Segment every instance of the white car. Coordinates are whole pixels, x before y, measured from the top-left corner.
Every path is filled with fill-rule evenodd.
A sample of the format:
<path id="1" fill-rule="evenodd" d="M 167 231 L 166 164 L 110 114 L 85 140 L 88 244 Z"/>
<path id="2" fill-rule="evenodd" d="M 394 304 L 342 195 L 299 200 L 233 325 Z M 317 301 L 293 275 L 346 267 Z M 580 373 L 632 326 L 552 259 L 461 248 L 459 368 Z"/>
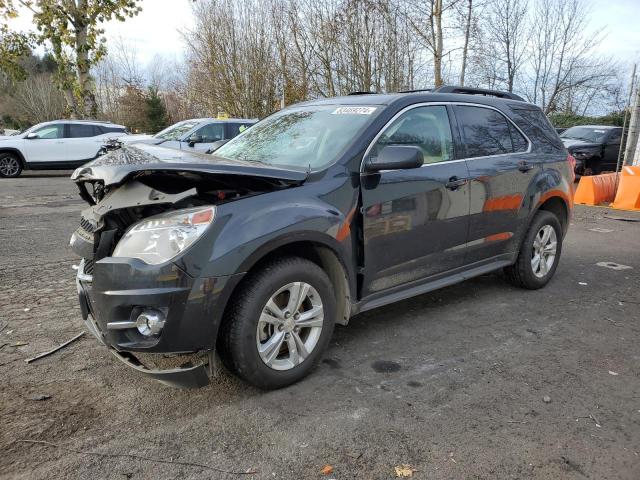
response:
<path id="1" fill-rule="evenodd" d="M 0 177 L 18 177 L 24 169 L 68 169 L 75 168 L 97 157 L 107 139 L 126 136 L 128 132 L 125 126 L 115 124 L 107 122 L 71 120 L 57 120 L 38 124 L 17 135 L 0 138 Z"/>

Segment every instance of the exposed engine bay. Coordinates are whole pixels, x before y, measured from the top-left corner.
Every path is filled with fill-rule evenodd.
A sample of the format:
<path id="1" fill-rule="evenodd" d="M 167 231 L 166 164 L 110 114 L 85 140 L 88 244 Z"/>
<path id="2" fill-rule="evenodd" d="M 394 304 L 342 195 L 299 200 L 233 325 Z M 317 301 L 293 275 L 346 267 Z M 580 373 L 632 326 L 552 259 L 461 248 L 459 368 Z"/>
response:
<path id="1" fill-rule="evenodd" d="M 160 150 L 164 155 L 168 149 L 145 146 L 144 150 L 136 147 L 126 147 L 112 152 L 89 164 L 76 170 L 72 177 L 79 187 L 80 196 L 91 206 L 83 211 L 79 227 L 74 233 L 70 242 L 74 251 L 86 260 L 93 262 L 110 255 L 118 242 L 129 227 L 145 218 L 168 211 L 210 205 L 215 206 L 247 197 L 299 185 L 305 178 L 300 173 L 284 171 L 285 175 L 278 175 L 277 169 L 265 169 L 267 174 L 252 174 L 258 168 L 241 164 L 210 161 L 216 157 L 191 155 L 188 159 L 192 162 L 194 156 L 197 162 L 187 164 L 165 161 L 147 150 Z M 175 157 L 182 152 L 169 151 L 168 155 Z M 200 157 L 204 157 L 208 162 L 202 162 Z M 180 157 L 174 159 L 185 161 Z"/>

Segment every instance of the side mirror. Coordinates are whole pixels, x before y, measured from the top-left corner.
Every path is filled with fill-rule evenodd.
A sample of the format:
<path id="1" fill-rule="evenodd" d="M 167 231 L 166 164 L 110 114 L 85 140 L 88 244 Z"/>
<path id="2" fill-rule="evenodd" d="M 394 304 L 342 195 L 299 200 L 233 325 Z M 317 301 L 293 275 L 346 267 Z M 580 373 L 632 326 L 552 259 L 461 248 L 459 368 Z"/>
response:
<path id="1" fill-rule="evenodd" d="M 365 162 L 366 171 L 373 172 L 384 170 L 410 169 L 422 167 L 424 161 L 423 151 L 418 147 L 414 146 L 396 145 L 389 145 L 382 148 L 376 157 L 369 156 Z"/>
<path id="2" fill-rule="evenodd" d="M 206 153 L 210 154 L 215 152 L 218 149 L 229 141 L 229 139 L 222 139 L 224 140 L 219 140 L 212 143 L 210 148 L 208 149 Z"/>
<path id="3" fill-rule="evenodd" d="M 25 138 L 30 140 L 39 138 L 38 134 L 33 132 L 28 134 L 27 134 Z"/>
<path id="4" fill-rule="evenodd" d="M 188 140 L 188 144 L 191 148 L 192 147 L 197 143 L 202 143 L 203 141 L 203 139 L 201 135 L 192 135 Z"/>

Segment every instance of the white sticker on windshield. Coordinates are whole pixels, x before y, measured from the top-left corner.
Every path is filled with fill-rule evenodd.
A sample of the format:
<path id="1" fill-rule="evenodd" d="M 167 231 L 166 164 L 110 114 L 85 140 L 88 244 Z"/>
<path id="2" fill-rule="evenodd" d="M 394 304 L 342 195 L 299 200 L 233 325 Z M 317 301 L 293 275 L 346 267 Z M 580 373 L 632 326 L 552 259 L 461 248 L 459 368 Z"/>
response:
<path id="1" fill-rule="evenodd" d="M 351 106 L 347 107 L 338 107 L 331 113 L 335 115 L 342 114 L 369 115 L 375 111 L 378 107 L 362 106 Z"/>
<path id="2" fill-rule="evenodd" d="M 599 133 L 605 133 L 605 130 L 602 130 L 594 129 L 594 132 Z"/>

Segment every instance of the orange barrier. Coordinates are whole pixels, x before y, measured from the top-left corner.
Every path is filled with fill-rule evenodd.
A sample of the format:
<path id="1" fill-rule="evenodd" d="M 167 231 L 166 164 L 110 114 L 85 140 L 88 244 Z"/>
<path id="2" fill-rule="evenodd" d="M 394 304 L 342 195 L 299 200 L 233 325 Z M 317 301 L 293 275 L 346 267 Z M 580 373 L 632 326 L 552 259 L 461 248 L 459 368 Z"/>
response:
<path id="1" fill-rule="evenodd" d="M 626 210 L 640 210 L 640 166 L 626 166 L 622 168 L 617 194 L 611 207 L 615 209 Z"/>
<path id="2" fill-rule="evenodd" d="M 586 205 L 598 205 L 604 203 L 608 203 L 614 200 L 616 188 L 616 178 L 618 174 L 614 173 L 591 176 L 582 176 L 574 195 L 574 203 Z"/>

